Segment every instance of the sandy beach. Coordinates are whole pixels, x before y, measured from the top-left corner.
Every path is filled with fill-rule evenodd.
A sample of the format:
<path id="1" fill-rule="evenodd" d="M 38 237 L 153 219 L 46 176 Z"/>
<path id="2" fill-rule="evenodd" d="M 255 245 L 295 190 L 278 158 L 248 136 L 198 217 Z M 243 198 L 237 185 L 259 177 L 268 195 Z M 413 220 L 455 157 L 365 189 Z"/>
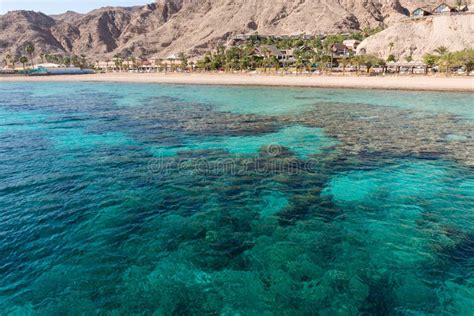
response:
<path id="1" fill-rule="evenodd" d="M 257 86 L 290 86 L 305 87 L 338 88 L 377 89 L 406 90 L 447 91 L 455 91 L 474 92 L 474 77 L 459 77 L 425 76 L 388 76 L 384 77 L 348 76 L 334 75 L 330 76 L 284 75 L 227 74 L 194 73 L 190 74 L 176 73 L 169 74 L 159 73 L 109 73 L 105 74 L 49 76 L 43 77 L 11 76 L 0 77 L 0 82 L 14 81 L 37 82 L 69 81 L 82 82 L 120 82 L 143 83 L 190 84 L 213 85 L 234 85 Z"/>

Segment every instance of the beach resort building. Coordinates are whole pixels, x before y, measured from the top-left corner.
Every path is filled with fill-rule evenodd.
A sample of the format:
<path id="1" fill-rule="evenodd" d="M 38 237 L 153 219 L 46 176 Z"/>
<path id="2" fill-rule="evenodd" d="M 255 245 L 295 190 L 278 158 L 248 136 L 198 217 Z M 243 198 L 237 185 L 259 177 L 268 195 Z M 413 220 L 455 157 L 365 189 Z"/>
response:
<path id="1" fill-rule="evenodd" d="M 445 3 L 442 3 L 431 9 L 427 7 L 419 7 L 412 11 L 411 16 L 415 18 L 418 17 L 422 17 L 426 16 L 443 14 L 456 13 L 460 13 L 469 11 L 469 7 L 465 4 L 461 4 L 456 7 L 453 7 Z"/>
<path id="2" fill-rule="evenodd" d="M 469 9 L 468 5 L 464 4 L 460 5 L 458 8 L 457 6 L 457 11 L 460 12 L 465 12 L 469 11 Z"/>
<path id="3" fill-rule="evenodd" d="M 412 13 L 412 17 L 420 17 L 427 16 L 431 15 L 431 12 L 426 8 L 416 8 Z"/>
<path id="4" fill-rule="evenodd" d="M 435 14 L 442 14 L 447 13 L 456 12 L 458 11 L 454 8 L 444 3 L 443 3 L 439 5 L 433 10 L 434 15 Z"/>
<path id="5" fill-rule="evenodd" d="M 258 56 L 265 57 L 275 57 L 279 60 L 285 60 L 286 56 L 286 54 L 273 45 L 261 45 L 260 47 L 256 48 L 256 52 Z"/>
<path id="6" fill-rule="evenodd" d="M 343 41 L 343 45 L 345 45 L 347 49 L 353 52 L 355 52 L 361 41 L 352 39 L 351 40 L 347 40 Z"/>
<path id="7" fill-rule="evenodd" d="M 53 63 L 42 63 L 40 64 L 36 64 L 34 68 L 38 69 L 39 68 L 57 68 L 66 67 L 59 64 Z"/>
<path id="8" fill-rule="evenodd" d="M 338 43 L 332 45 L 331 50 L 334 58 L 343 57 L 345 57 L 349 55 L 349 51 L 350 51 L 348 47 L 346 47 L 346 45 Z"/>

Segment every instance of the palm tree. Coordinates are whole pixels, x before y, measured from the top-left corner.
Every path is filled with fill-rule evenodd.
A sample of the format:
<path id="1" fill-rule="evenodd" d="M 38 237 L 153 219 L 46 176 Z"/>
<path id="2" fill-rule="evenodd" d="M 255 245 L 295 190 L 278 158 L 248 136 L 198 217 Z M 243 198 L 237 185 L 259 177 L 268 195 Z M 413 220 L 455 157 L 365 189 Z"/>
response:
<path id="1" fill-rule="evenodd" d="M 444 55 L 440 57 L 440 63 L 445 69 L 446 73 L 445 71 L 446 78 L 449 75 L 450 69 L 455 63 L 456 62 L 456 58 L 455 54 L 451 53 L 445 53 Z"/>
<path id="2" fill-rule="evenodd" d="M 7 54 L 4 59 L 3 62 L 5 67 L 8 68 L 10 65 L 11 60 L 12 56 L 9 54 Z"/>
<path id="3" fill-rule="evenodd" d="M 434 52 L 441 56 L 445 54 L 449 51 L 447 47 L 443 46 L 440 46 L 434 50 Z"/>
<path id="4" fill-rule="evenodd" d="M 423 57 L 423 61 L 426 65 L 426 74 L 428 71 L 428 69 L 432 69 L 434 65 L 435 65 L 439 58 L 435 55 L 431 54 L 425 54 Z"/>
<path id="5" fill-rule="evenodd" d="M 11 59 L 11 61 L 12 69 L 16 69 L 16 64 L 18 60 L 18 57 L 17 56 L 13 56 Z"/>
<path id="6" fill-rule="evenodd" d="M 456 62 L 460 65 L 464 66 L 465 67 L 466 75 L 470 76 L 470 74 L 474 68 L 474 49 L 470 48 L 472 49 L 465 49 L 456 53 L 455 54 Z"/>
<path id="7" fill-rule="evenodd" d="M 390 54 L 393 49 L 394 47 L 394 42 L 390 42 L 388 46 L 389 46 L 389 52 Z"/>
<path id="8" fill-rule="evenodd" d="M 271 52 L 269 48 L 265 47 L 263 48 L 262 49 L 263 56 L 264 72 L 266 73 L 269 65 L 271 54 Z"/>
<path id="9" fill-rule="evenodd" d="M 352 62 L 356 65 L 356 71 L 358 75 L 360 72 L 360 67 L 361 65 L 364 61 L 364 56 L 362 55 L 357 55 L 352 58 Z"/>
<path id="10" fill-rule="evenodd" d="M 26 70 L 26 63 L 28 62 L 28 58 L 25 56 L 21 56 L 19 60 L 21 64 L 22 62 L 23 66 L 23 69 Z"/>
<path id="11" fill-rule="evenodd" d="M 62 63 L 67 67 L 70 67 L 71 63 L 71 57 L 67 56 L 66 55 L 63 59 Z"/>
<path id="12" fill-rule="evenodd" d="M 87 60 L 86 55 L 82 54 L 79 56 L 81 57 L 80 64 L 80 68 L 86 68 L 87 66 Z"/>
<path id="13" fill-rule="evenodd" d="M 163 67 L 163 59 L 160 58 L 155 60 L 155 64 L 158 68 L 158 72 L 162 72 L 161 71 Z"/>
<path id="14" fill-rule="evenodd" d="M 12 56 L 9 54 L 7 54 L 5 58 L 6 58 L 7 62 L 7 68 L 10 64 L 12 59 Z"/>
<path id="15" fill-rule="evenodd" d="M 74 64 L 74 67 L 81 67 L 81 64 L 78 56 L 77 55 L 73 55 L 71 58 L 71 62 L 73 66 Z"/>
<path id="16" fill-rule="evenodd" d="M 120 55 L 117 54 L 113 56 L 114 64 L 116 68 L 121 70 L 122 64 L 122 60 L 120 56 Z"/>
<path id="17" fill-rule="evenodd" d="M 33 56 L 35 49 L 34 45 L 30 42 L 28 42 L 25 47 L 25 50 L 28 55 L 29 55 L 32 67 L 33 65 L 34 67 L 33 60 Z"/>
<path id="18" fill-rule="evenodd" d="M 342 66 L 342 71 L 343 75 L 345 75 L 345 71 L 346 67 L 350 62 L 350 59 L 346 58 L 343 58 L 340 62 L 340 63 Z"/>
<path id="19" fill-rule="evenodd" d="M 179 58 L 181 65 L 180 64 L 182 71 L 185 71 L 188 66 L 188 58 L 185 53 L 181 53 L 179 54 Z"/>

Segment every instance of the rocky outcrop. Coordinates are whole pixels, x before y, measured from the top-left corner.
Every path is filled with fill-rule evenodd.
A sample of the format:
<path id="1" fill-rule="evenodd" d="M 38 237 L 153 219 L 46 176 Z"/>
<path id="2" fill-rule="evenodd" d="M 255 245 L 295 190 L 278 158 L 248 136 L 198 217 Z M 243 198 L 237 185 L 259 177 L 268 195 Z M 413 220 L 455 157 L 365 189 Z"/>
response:
<path id="1" fill-rule="evenodd" d="M 58 21 L 64 21 L 68 22 L 73 23 L 84 15 L 73 11 L 67 11 L 67 12 L 60 14 L 55 15 L 51 15 L 49 16 Z"/>
<path id="2" fill-rule="evenodd" d="M 377 34 L 368 38 L 361 43 L 358 48 L 359 52 L 363 51 L 369 54 L 373 54 L 386 59 L 391 53 L 399 60 L 403 60 L 411 54 L 414 60 L 420 60 L 425 53 L 431 53 L 438 47 L 443 46 L 447 47 L 449 51 L 457 51 L 466 48 L 474 48 L 474 14 L 463 14 L 451 16 L 447 15 L 437 16 L 432 16 L 421 19 L 411 20 L 406 20 L 396 24 Z"/>

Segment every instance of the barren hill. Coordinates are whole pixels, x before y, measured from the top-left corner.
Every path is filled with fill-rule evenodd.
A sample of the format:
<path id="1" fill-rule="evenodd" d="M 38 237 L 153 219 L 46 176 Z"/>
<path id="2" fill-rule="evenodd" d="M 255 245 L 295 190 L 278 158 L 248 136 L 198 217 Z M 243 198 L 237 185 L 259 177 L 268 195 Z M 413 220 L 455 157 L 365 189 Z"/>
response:
<path id="1" fill-rule="evenodd" d="M 367 54 L 373 54 L 386 59 L 392 53 L 399 61 L 411 55 L 414 60 L 420 60 L 425 53 L 431 53 L 438 47 L 443 46 L 447 47 L 449 51 L 454 51 L 461 50 L 465 48 L 474 48 L 474 14 L 462 14 L 451 16 L 447 15 L 439 16 L 431 16 L 421 19 L 403 21 L 392 26 L 383 31 L 372 36 L 363 41 L 358 47 L 358 51 L 364 50 Z"/>
<path id="2" fill-rule="evenodd" d="M 158 0 L 152 4 L 127 8 L 115 7 L 108 7 L 95 10 L 86 14 L 71 12 L 50 17 L 41 13 L 26 11 L 16 11 L 0 16 L 0 56 L 22 54 L 25 42 L 33 42 L 36 48 L 36 53 L 85 54 L 90 58 L 98 58 L 110 57 L 116 54 L 143 56 L 165 56 L 172 53 L 185 52 L 199 54 L 224 42 L 233 35 L 243 33 L 253 33 L 281 35 L 286 34 L 301 34 L 340 33 L 369 27 L 393 25 L 407 16 L 409 12 L 405 6 L 411 0 L 389 0 L 383 1 L 373 0 L 191 0 Z M 432 2 L 429 0 L 421 0 L 417 2 Z"/>

